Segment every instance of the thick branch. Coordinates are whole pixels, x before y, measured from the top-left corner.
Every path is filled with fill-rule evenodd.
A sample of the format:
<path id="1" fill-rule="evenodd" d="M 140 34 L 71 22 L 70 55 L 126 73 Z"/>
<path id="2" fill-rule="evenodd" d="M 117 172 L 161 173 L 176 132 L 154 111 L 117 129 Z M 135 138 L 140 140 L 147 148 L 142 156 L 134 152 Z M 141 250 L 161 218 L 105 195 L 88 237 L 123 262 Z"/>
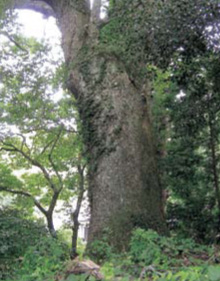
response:
<path id="1" fill-rule="evenodd" d="M 26 197 L 33 198 L 32 195 L 27 192 L 23 191 L 13 190 L 3 186 L 0 186 L 0 191 L 3 191 L 18 195 L 24 196 Z"/>
<path id="2" fill-rule="evenodd" d="M 43 14 L 46 18 L 51 16 L 55 17 L 55 14 L 51 6 L 51 1 L 47 0 L 42 1 L 38 0 L 15 0 L 14 3 L 15 3 L 14 6 L 15 9 L 29 9 L 34 11 Z"/>
<path id="3" fill-rule="evenodd" d="M 59 197 L 59 195 L 61 191 L 61 190 L 57 191 L 54 191 L 51 202 L 50 203 L 49 209 L 48 210 L 48 214 L 51 214 L 51 216 L 55 208 L 57 201 Z"/>
<path id="4" fill-rule="evenodd" d="M 92 21 L 95 23 L 96 23 L 100 20 L 100 16 L 101 10 L 102 0 L 95 0 L 93 1 L 92 14 L 91 12 L 92 17 Z"/>
<path id="5" fill-rule="evenodd" d="M 45 209 L 36 198 L 33 197 L 30 193 L 23 191 L 8 189 L 7 187 L 1 186 L 0 187 L 0 192 L 2 191 L 18 195 L 27 197 L 32 199 L 34 203 L 34 204 L 46 218 L 47 222 L 48 228 L 52 236 L 52 237 L 56 238 L 56 232 L 54 228 L 53 221 L 53 212 L 56 205 L 57 200 L 59 196 L 59 192 L 54 192 L 50 205 L 48 210 Z"/>
<path id="6" fill-rule="evenodd" d="M 28 155 L 22 150 L 18 148 L 12 144 L 4 142 L 2 142 L 4 146 L 3 146 L 0 150 L 7 151 L 17 152 L 21 154 L 26 160 L 34 166 L 39 168 L 42 172 L 44 176 L 52 190 L 55 190 L 55 187 L 49 174 L 45 168 L 36 160 L 32 158 Z"/>
<path id="7" fill-rule="evenodd" d="M 33 197 L 30 193 L 24 191 L 14 190 L 8 188 L 3 186 L 0 186 L 0 191 L 4 191 L 12 194 L 23 196 L 30 198 L 33 200 L 35 206 L 46 216 L 47 216 L 47 212 L 44 208 L 40 203 L 40 202 Z"/>

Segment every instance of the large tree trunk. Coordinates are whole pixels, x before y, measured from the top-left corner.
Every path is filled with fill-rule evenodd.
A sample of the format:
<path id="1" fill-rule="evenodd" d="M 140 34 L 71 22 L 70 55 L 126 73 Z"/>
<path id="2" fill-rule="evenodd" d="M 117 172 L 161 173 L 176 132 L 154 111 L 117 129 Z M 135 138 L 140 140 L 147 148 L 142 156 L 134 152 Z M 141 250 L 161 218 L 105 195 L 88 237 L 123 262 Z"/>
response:
<path id="1" fill-rule="evenodd" d="M 58 1 L 54 11 L 57 13 L 63 38 L 63 46 L 66 62 L 69 68 L 69 87 L 77 99 L 83 129 L 84 139 L 89 153 L 89 192 L 91 207 L 91 220 L 89 234 L 89 245 L 96 239 L 101 238 L 103 234 L 109 234 L 111 244 L 121 248 L 127 245 L 131 230 L 136 227 L 152 228 L 162 233 L 166 233 L 166 228 L 162 210 L 162 191 L 159 183 L 155 152 L 147 101 L 147 87 L 138 90 L 130 80 L 123 64 L 113 56 L 96 52 L 96 40 L 88 35 L 91 31 L 94 37 L 94 28 L 89 20 L 89 12 L 84 7 L 84 11 L 68 5 L 65 1 Z"/>
<path id="2" fill-rule="evenodd" d="M 134 87 L 122 65 L 113 58 L 106 59 L 100 58 L 105 65 L 105 71 L 102 83 L 98 85 L 95 90 L 95 94 L 81 98 L 80 107 L 84 102 L 90 100 L 91 107 L 83 105 L 93 113 L 87 116 L 87 111 L 81 109 L 81 115 L 87 133 L 90 130 L 88 142 L 90 154 L 90 171 L 89 175 L 90 185 L 91 213 L 91 225 L 89 235 L 89 243 L 102 235 L 103 230 L 109 232 L 112 244 L 118 247 L 123 247 L 127 244 L 131 230 L 135 227 L 153 228 L 161 232 L 165 231 L 164 219 L 162 215 L 162 211 L 161 188 L 159 183 L 157 167 L 155 157 L 155 152 L 150 120 L 148 115 L 147 104 L 139 91 Z"/>
<path id="3" fill-rule="evenodd" d="M 98 51 L 98 31 L 94 25 L 97 21 L 91 18 L 89 6 L 86 0 L 73 0 L 69 1 L 53 0 L 44 0 L 52 6 L 57 17 L 62 35 L 62 44 L 66 62 L 69 72 L 68 86 L 76 98 L 82 123 L 84 139 L 88 150 L 89 160 L 89 194 L 91 206 L 91 220 L 88 245 L 96 239 L 101 238 L 103 234 L 108 234 L 111 239 L 110 243 L 119 249 L 127 246 L 131 231 L 135 227 L 153 228 L 161 233 L 166 233 L 166 228 L 162 210 L 162 192 L 159 182 L 154 145 L 149 114 L 149 105 L 147 101 L 148 91 L 146 86 L 137 88 L 131 80 L 123 64 L 113 55 Z"/>

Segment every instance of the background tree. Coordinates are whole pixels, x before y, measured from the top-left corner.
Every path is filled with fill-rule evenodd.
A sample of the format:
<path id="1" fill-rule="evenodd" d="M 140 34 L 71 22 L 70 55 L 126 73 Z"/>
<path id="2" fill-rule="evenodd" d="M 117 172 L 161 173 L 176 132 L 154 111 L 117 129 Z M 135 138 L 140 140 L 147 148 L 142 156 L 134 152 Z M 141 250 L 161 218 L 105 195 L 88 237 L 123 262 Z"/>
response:
<path id="1" fill-rule="evenodd" d="M 77 114 L 74 107 L 68 108 L 69 104 L 74 102 L 69 98 L 67 93 L 56 93 L 59 89 L 60 80 L 63 80 L 60 76 L 62 65 L 52 59 L 54 57 L 48 54 L 51 49 L 49 45 L 42 44 L 31 38 L 24 38 L 17 33 L 14 39 L 14 28 L 11 35 L 3 34 L 7 39 L 1 48 L 2 58 L 0 70 L 1 72 L 1 93 L 0 102 L 1 114 L 0 118 L 1 134 L 1 141 L 2 161 L 13 170 L 18 171 L 23 169 L 20 175 L 21 179 L 19 187 L 11 183 L 1 182 L 0 189 L 2 191 L 24 197 L 25 206 L 29 201 L 36 206 L 46 219 L 48 228 L 52 236 L 56 237 L 56 233 L 53 220 L 53 215 L 58 199 L 62 200 L 66 200 L 77 193 L 77 187 L 75 183 L 78 171 L 85 168 L 85 164 L 82 155 L 82 146 L 80 137 L 77 131 Z M 79 211 L 83 197 L 83 192 L 80 198 L 77 211 L 76 220 L 78 219 Z M 54 66 L 61 67 L 54 70 Z M 4 173 L 4 169 L 0 172 Z"/>
<path id="2" fill-rule="evenodd" d="M 201 241 L 212 241 L 218 231 L 218 189 L 219 181 L 218 177 L 219 161 L 219 128 L 218 124 L 219 108 L 219 92 L 218 81 L 216 78 L 219 74 L 218 63 L 219 53 L 210 51 L 209 47 L 202 52 L 192 57 L 190 52 L 188 55 L 183 53 L 183 50 L 178 50 L 175 54 L 167 70 L 163 71 L 155 67 L 149 67 L 154 79 L 153 85 L 152 106 L 152 111 L 155 131 L 157 136 L 157 148 L 163 185 L 168 189 L 166 193 L 169 197 L 167 210 L 170 226 L 178 225 L 181 232 L 185 231 L 191 236 L 193 236 Z"/>
<path id="3" fill-rule="evenodd" d="M 220 74 L 216 65 L 218 55 L 208 52 L 202 56 L 198 56 L 190 62 L 179 61 L 173 76 L 178 90 L 183 89 L 182 95 L 176 95 L 170 105 L 170 118 L 172 129 L 169 143 L 167 147 L 167 158 L 165 161 L 168 181 L 167 184 L 171 188 L 173 196 L 178 198 L 182 201 L 183 205 L 176 203 L 176 208 L 180 207 L 180 215 L 182 219 L 192 225 L 192 230 L 197 238 L 202 239 L 213 239 L 218 230 L 219 204 L 219 181 L 218 177 L 219 161 L 219 128 L 218 124 L 219 112 L 219 94 L 218 83 L 215 76 Z M 172 216 L 174 216 L 174 210 L 173 208 Z"/>

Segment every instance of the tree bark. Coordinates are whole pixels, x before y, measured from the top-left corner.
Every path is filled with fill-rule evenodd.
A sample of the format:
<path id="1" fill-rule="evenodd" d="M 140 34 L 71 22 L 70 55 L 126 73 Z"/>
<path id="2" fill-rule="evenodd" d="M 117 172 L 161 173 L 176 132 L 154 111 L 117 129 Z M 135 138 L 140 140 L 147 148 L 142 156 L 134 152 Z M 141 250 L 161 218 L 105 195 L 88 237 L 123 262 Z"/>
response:
<path id="1" fill-rule="evenodd" d="M 89 166 L 88 178 L 89 182 L 89 195 L 91 207 L 91 221 L 90 226 L 88 248 L 94 240 L 99 239 L 104 235 L 108 235 L 110 244 L 119 249 L 127 247 L 131 232 L 134 227 L 152 228 L 163 234 L 167 232 L 162 209 L 162 191 L 159 180 L 154 143 L 149 115 L 149 105 L 147 101 L 148 90 L 145 86 L 137 88 L 131 80 L 123 64 L 113 55 L 98 51 L 97 44 L 98 40 L 93 23 L 90 20 L 90 11 L 87 1 L 71 1 L 51 0 L 51 4 L 55 12 L 62 35 L 62 45 L 69 73 L 68 82 L 68 87 L 74 95 L 77 101 L 83 129 L 84 140 L 88 150 Z"/>
<path id="2" fill-rule="evenodd" d="M 49 212 L 47 212 L 46 218 L 47 222 L 47 226 L 50 233 L 53 238 L 57 238 L 57 234 L 54 226 L 53 219 L 53 214 Z"/>
<path id="3" fill-rule="evenodd" d="M 152 228 L 163 234 L 167 231 L 162 209 L 162 190 L 159 182 L 154 143 L 148 109 L 147 97 L 149 93 L 147 87 L 136 88 L 130 79 L 123 64 L 114 56 L 96 52 L 96 38 L 90 38 L 90 29 L 94 37 L 94 29 L 91 25 L 89 12 L 85 5 L 77 8 L 69 5 L 64 1 L 58 1 L 54 7 L 59 20 L 59 25 L 62 33 L 64 54 L 69 71 L 69 88 L 76 97 L 82 123 L 84 139 L 89 153 L 89 195 L 91 206 L 91 219 L 88 242 L 88 248 L 94 240 L 101 239 L 103 235 L 108 235 L 110 244 L 121 249 L 127 246 L 132 228 L 137 227 Z M 147 100 L 142 100 L 144 94 Z"/>
<path id="4" fill-rule="evenodd" d="M 139 90 L 134 87 L 122 65 L 113 58 L 99 58 L 105 64 L 106 72 L 101 85 L 99 84 L 95 90 L 95 96 L 88 95 L 81 98 L 80 105 L 80 111 L 86 133 L 89 131 L 89 135 L 87 141 L 87 145 L 90 153 L 89 186 L 91 205 L 91 223 L 89 235 L 89 242 L 91 242 L 107 232 L 111 240 L 111 244 L 119 248 L 124 248 L 127 244 L 130 237 L 131 230 L 135 227 L 152 228 L 162 233 L 166 232 L 162 209 L 162 191 L 159 183 L 154 144 L 151 128 L 150 119 L 148 115 L 148 104 L 143 102 Z M 88 103 L 90 99 L 90 106 L 86 106 Z"/>
<path id="5" fill-rule="evenodd" d="M 218 163 L 217 159 L 215 134 L 215 130 L 213 122 L 214 119 L 213 114 L 212 115 L 209 111 L 209 122 L 210 140 L 211 159 L 211 165 L 213 177 L 213 182 L 215 193 L 216 199 L 216 203 L 218 207 L 219 219 L 219 229 L 220 227 L 220 197 L 219 182 L 217 165 Z"/>
<path id="6" fill-rule="evenodd" d="M 58 198 L 59 198 L 60 192 L 62 191 L 62 187 L 60 190 L 55 190 L 54 188 L 52 197 L 48 210 L 46 211 L 46 215 L 47 225 L 50 233 L 53 238 L 57 238 L 57 234 L 54 226 L 53 217 L 54 210 L 56 206 Z"/>

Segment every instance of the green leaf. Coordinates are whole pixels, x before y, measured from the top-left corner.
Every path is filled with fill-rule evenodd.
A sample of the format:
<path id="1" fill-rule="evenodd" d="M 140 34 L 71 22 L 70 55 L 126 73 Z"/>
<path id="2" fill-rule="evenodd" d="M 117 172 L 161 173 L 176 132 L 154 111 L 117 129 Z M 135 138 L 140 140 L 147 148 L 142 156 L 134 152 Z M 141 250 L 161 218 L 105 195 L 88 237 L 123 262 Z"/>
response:
<path id="1" fill-rule="evenodd" d="M 216 266 L 210 266 L 208 269 L 208 275 L 211 281 L 219 281 L 220 279 L 220 267 Z"/>

